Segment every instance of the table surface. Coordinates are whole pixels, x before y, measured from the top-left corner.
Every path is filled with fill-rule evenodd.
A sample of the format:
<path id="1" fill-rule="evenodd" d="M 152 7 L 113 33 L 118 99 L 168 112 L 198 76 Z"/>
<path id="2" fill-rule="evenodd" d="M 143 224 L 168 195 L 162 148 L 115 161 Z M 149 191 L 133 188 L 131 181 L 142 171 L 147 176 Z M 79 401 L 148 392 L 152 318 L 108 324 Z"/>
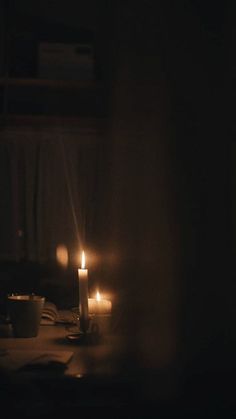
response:
<path id="1" fill-rule="evenodd" d="M 154 371 L 145 373 L 140 368 L 128 370 L 127 363 L 120 365 L 127 358 L 123 356 L 127 350 L 125 339 L 112 333 L 106 335 L 99 341 L 95 343 L 82 343 L 68 340 L 68 335 L 75 331 L 75 326 L 67 324 L 58 324 L 54 325 L 41 325 L 38 336 L 33 338 L 15 338 L 6 333 L 1 333 L 6 325 L 0 330 L 0 380 L 1 386 L 0 396 L 1 410 L 11 406 L 12 417 L 39 418 L 51 419 L 55 417 L 83 412 L 83 418 L 94 418 L 95 412 L 99 411 L 105 417 L 110 418 L 117 409 L 124 415 L 131 409 L 135 418 L 152 417 L 150 411 L 155 413 L 155 409 L 166 417 L 182 416 L 185 411 L 186 398 L 178 394 L 179 382 L 168 372 Z M 29 370 L 13 369 L 22 362 L 29 366 L 32 359 L 48 354 L 54 356 L 59 355 L 69 361 L 64 369 L 51 369 L 46 363 L 46 368 Z M 214 408 L 215 399 L 211 398 L 207 407 L 210 409 Z M 195 409 L 195 404 L 190 402 L 189 409 Z M 82 410 L 86 408 L 86 416 Z M 200 401 L 204 405 L 204 398 Z M 199 385 L 196 390 L 200 391 Z M 132 352 L 132 357 L 136 354 Z M 203 406 L 199 404 L 199 409 Z M 166 416 L 167 412 L 171 416 Z"/>
<path id="2" fill-rule="evenodd" d="M 97 341 L 91 343 L 90 341 L 72 341 L 68 339 L 68 335 L 77 331 L 75 326 L 66 324 L 57 324 L 55 325 L 41 325 L 37 337 L 29 338 L 15 338 L 10 334 L 4 337 L 0 337 L 0 366 L 10 367 L 8 359 L 6 355 L 10 355 L 14 360 L 14 357 L 27 362 L 27 356 L 29 361 L 35 354 L 35 357 L 45 354 L 50 354 L 55 357 L 58 355 L 58 359 L 68 359 L 65 371 L 65 375 L 76 376 L 106 374 L 112 374 L 116 373 L 116 359 L 120 353 L 122 345 L 122 340 L 113 335 L 107 334 Z"/>
<path id="3" fill-rule="evenodd" d="M 26 418 L 45 418 L 60 417 L 64 415 L 81 413 L 83 410 L 83 417 L 94 417 L 94 411 L 103 412 L 103 417 L 110 417 L 110 411 L 118 408 L 127 410 L 134 398 L 132 386 L 119 372 L 119 359 L 123 340 L 109 333 L 96 343 L 83 343 L 68 340 L 67 335 L 75 331 L 75 326 L 67 324 L 57 324 L 55 325 L 41 325 L 37 337 L 29 338 L 14 338 L 10 332 L 7 336 L 6 330 L 7 324 L 3 328 L 0 324 L 0 375 L 0 400 L 1 408 L 4 412 L 10 407 L 11 417 L 22 416 Z M 54 357 L 61 357 L 69 360 L 64 368 L 59 368 L 46 363 L 44 367 L 42 363 L 43 357 L 48 355 Z M 38 368 L 33 367 L 35 361 Z M 37 357 L 42 362 L 37 363 Z"/>

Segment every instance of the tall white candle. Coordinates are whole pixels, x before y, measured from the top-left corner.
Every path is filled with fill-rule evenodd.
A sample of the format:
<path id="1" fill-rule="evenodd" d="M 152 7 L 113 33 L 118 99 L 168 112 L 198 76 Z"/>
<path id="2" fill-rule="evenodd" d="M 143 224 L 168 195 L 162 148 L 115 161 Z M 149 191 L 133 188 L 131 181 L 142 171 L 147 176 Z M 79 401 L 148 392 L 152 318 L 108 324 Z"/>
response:
<path id="1" fill-rule="evenodd" d="M 79 285 L 79 303 L 80 321 L 80 325 L 81 329 L 85 334 L 87 330 L 89 325 L 88 304 L 88 269 L 85 268 L 85 255 L 84 250 L 82 253 L 81 268 L 78 269 Z"/>

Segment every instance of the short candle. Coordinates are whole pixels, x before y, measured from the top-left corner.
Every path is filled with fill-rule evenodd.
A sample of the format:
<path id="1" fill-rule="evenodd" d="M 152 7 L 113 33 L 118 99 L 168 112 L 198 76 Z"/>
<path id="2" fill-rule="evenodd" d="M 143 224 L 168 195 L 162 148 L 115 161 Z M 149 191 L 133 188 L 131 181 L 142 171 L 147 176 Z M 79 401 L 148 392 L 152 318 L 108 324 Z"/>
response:
<path id="1" fill-rule="evenodd" d="M 111 301 L 106 299 L 102 299 L 98 291 L 95 298 L 89 298 L 88 301 L 88 306 L 89 314 L 94 315 L 110 315 L 111 313 L 112 305 Z"/>

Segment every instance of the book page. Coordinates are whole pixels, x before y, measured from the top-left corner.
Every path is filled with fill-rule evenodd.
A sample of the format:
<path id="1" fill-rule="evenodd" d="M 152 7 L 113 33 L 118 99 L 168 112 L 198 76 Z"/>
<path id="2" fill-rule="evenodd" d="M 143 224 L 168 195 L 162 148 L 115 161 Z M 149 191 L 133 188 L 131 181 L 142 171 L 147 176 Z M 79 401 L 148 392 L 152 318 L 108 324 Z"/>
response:
<path id="1" fill-rule="evenodd" d="M 55 304 L 49 301 L 46 301 L 43 308 L 41 320 L 41 325 L 53 325 L 57 323 L 70 323 L 74 324 L 75 323 L 75 319 L 71 310 L 58 310 Z"/>
<path id="2" fill-rule="evenodd" d="M 14 350 L 10 349 L 5 351 L 0 358 L 0 367 L 6 368 L 13 371 L 21 369 L 26 367 L 41 366 L 46 366 L 61 365 L 65 367 L 72 357 L 74 352 L 68 351 L 61 351 L 53 350 L 49 351 L 39 350 Z"/>

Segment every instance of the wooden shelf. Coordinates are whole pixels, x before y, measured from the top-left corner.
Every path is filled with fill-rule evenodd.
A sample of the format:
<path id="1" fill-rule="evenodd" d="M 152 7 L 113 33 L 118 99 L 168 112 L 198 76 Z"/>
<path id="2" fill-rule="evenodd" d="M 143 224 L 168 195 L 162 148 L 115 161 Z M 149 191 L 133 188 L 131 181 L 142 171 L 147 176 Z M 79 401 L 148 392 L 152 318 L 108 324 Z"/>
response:
<path id="1" fill-rule="evenodd" d="M 20 78 L 2 77 L 0 80 L 0 96 L 3 104 L 0 110 L 0 114 L 11 117 L 17 115 L 24 117 L 28 115 L 41 116 L 76 117 L 103 117 L 107 112 L 107 88 L 105 84 L 100 81 L 92 80 L 59 80 L 28 78 Z"/>
<path id="2" fill-rule="evenodd" d="M 106 125 L 106 118 L 97 117 L 77 117 L 69 116 L 63 117 L 51 115 L 41 116 L 43 115 L 9 115 L 4 116 L 0 116 L 0 126 L 23 126 L 28 125 L 35 126 L 40 125 L 38 126 L 57 125 L 65 125 L 76 126 L 87 127 L 87 126 L 91 127 L 104 128 Z"/>
<path id="3" fill-rule="evenodd" d="M 79 13 L 80 24 L 72 10 L 65 14 L 65 21 L 63 13 L 58 17 L 62 11 L 55 2 L 55 9 L 50 6 L 47 15 L 36 13 L 34 8 L 24 6 L 13 1 L 11 5 L 1 8 L 0 20 L 2 24 L 1 37 L 2 49 L 0 59 L 0 121 L 2 126 L 7 123 L 17 124 L 36 123 L 48 124 L 48 120 L 56 124 L 58 120 L 73 121 L 77 122 L 79 118 L 104 119 L 108 115 L 109 91 L 108 78 L 105 71 L 108 60 L 108 56 L 99 24 L 97 4 L 95 1 L 92 12 L 95 18 L 94 25 L 90 24 L 91 5 L 82 8 L 83 12 Z M 85 44 L 90 47 L 85 51 L 71 50 L 71 46 Z M 55 44 L 62 44 L 58 60 L 53 58 L 58 55 L 52 55 Z M 76 18 L 76 26 L 73 25 Z M 104 23 L 102 18 L 100 25 Z M 46 50 L 44 44 L 48 44 Z"/>

